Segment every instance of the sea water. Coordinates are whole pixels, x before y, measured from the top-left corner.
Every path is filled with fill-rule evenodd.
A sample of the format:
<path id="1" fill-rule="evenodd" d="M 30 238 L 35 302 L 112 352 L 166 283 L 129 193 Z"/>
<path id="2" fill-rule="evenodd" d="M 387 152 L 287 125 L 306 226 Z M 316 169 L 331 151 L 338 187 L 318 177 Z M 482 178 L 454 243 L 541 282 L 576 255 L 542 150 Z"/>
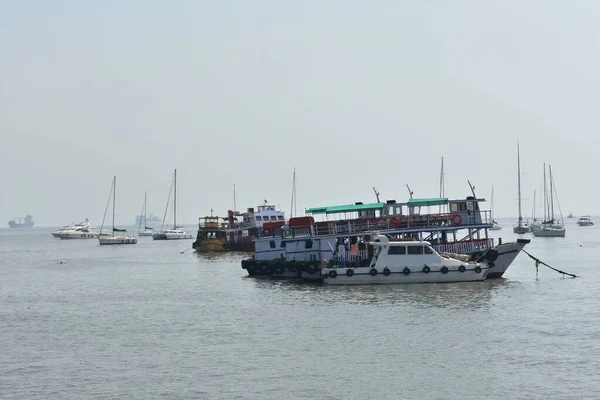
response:
<path id="1" fill-rule="evenodd" d="M 0 399 L 146 399 L 151 398 L 200 399 L 600 399 L 600 322 L 599 226 L 579 227 L 569 220 L 566 238 L 534 238 L 524 249 L 553 267 L 579 275 L 569 279 L 541 265 L 537 274 L 534 261 L 521 252 L 502 279 L 471 283 L 335 287 L 245 276 L 239 262 L 249 255 L 236 253 L 201 255 L 186 250 L 193 241 L 156 241 L 143 236 L 136 245 L 100 246 L 96 240 L 61 240 L 51 237 L 51 229 L 0 229 Z M 490 233 L 505 242 L 515 240 L 511 222 L 500 221 L 504 229 Z"/>

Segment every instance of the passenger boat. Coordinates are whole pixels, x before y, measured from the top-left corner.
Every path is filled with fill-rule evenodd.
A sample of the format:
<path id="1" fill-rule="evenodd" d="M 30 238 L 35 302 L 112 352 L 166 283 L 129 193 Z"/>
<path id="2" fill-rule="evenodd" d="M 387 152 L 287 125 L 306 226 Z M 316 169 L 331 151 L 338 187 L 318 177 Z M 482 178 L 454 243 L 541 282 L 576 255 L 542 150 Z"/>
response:
<path id="1" fill-rule="evenodd" d="M 264 204 L 255 207 L 249 208 L 244 214 L 237 211 L 228 210 L 227 225 L 226 224 L 227 245 L 228 251 L 238 251 L 251 252 L 255 251 L 255 245 L 254 240 L 265 234 L 269 235 L 285 224 L 285 216 L 284 212 L 277 210 L 275 205 L 269 205 L 265 199 Z"/>
<path id="2" fill-rule="evenodd" d="M 342 261 L 335 262 L 322 269 L 323 282 L 332 285 L 385 284 L 432 283 L 462 282 L 481 281 L 485 279 L 490 267 L 486 263 L 456 259 L 448 255 L 440 255 L 431 246 L 429 242 L 423 241 L 408 241 L 390 238 L 381 234 L 364 235 L 364 243 L 372 256 L 363 263 L 348 265 Z"/>
<path id="3" fill-rule="evenodd" d="M 385 236 L 401 239 L 411 239 L 428 242 L 437 253 L 452 253 L 466 255 L 470 261 L 486 262 L 489 267 L 486 278 L 500 278 L 530 239 L 522 239 L 509 243 L 502 243 L 500 238 L 497 245 L 487 234 L 492 225 L 490 212 L 480 210 L 479 203 L 486 201 L 473 194 L 465 199 L 430 198 L 412 199 L 405 203 L 398 203 L 394 200 L 366 204 L 360 203 L 338 206 L 316 207 L 307 210 L 307 216 L 290 219 L 288 223 L 277 231 L 259 232 L 261 236 L 255 239 L 255 257 L 243 261 L 242 266 L 251 276 L 270 275 L 278 277 L 299 277 L 311 280 L 322 280 L 322 261 L 339 261 L 347 257 L 347 250 L 351 248 L 360 260 L 368 259 L 367 249 L 355 246 L 362 235 L 376 231 Z M 329 220 L 315 221 L 314 216 L 326 215 Z M 436 213 L 428 212 L 431 206 L 441 209 Z M 345 216 L 340 219 L 330 219 L 336 216 Z"/>
<path id="4" fill-rule="evenodd" d="M 199 226 L 196 239 L 192 246 L 195 251 L 199 253 L 214 252 L 223 252 L 227 250 L 227 235 L 225 230 L 225 226 L 220 225 L 219 221 L 220 217 L 212 215 L 212 209 L 211 211 L 211 216 L 207 216 L 199 218 Z"/>
<path id="5" fill-rule="evenodd" d="M 590 216 L 582 216 L 578 219 L 577 224 L 580 226 L 591 226 L 595 224 L 592 221 Z"/>

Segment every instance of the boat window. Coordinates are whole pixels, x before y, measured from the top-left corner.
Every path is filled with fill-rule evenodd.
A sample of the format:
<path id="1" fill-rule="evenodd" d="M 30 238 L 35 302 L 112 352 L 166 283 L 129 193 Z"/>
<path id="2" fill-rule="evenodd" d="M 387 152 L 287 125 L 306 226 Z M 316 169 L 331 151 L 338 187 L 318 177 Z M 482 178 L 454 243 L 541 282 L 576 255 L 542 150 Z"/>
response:
<path id="1" fill-rule="evenodd" d="M 467 206 L 466 202 L 461 202 L 463 203 L 459 203 L 459 207 L 460 211 L 465 211 L 467 210 Z"/>
<path id="2" fill-rule="evenodd" d="M 417 254 L 423 254 L 423 247 L 419 246 L 409 246 L 408 249 L 408 254 L 416 255 Z"/>
<path id="3" fill-rule="evenodd" d="M 425 247 L 424 248 L 424 253 L 427 254 L 433 254 L 433 250 L 429 247 L 427 246 Z"/>
<path id="4" fill-rule="evenodd" d="M 284 217 L 282 216 L 278 216 L 279 221 L 280 220 L 284 220 Z"/>
<path id="5" fill-rule="evenodd" d="M 270 248 L 275 248 L 276 246 L 275 242 L 276 241 L 272 240 L 268 243 L 270 244 Z"/>
<path id="6" fill-rule="evenodd" d="M 450 207 L 451 212 L 457 212 L 458 210 L 458 204 L 456 203 L 452 203 L 451 202 Z"/>
<path id="7" fill-rule="evenodd" d="M 307 240 L 305 243 L 305 249 L 309 249 L 313 247 L 313 241 L 311 240 Z"/>
<path id="8" fill-rule="evenodd" d="M 262 217 L 260 216 L 256 216 L 256 220 L 258 221 L 262 221 Z"/>
<path id="9" fill-rule="evenodd" d="M 276 216 L 272 216 L 270 217 L 271 221 L 276 221 L 277 219 L 277 217 Z"/>
<path id="10" fill-rule="evenodd" d="M 286 242 L 284 241 L 282 241 L 280 245 L 280 247 L 285 248 L 286 246 Z"/>
<path id="11" fill-rule="evenodd" d="M 406 254 L 406 246 L 390 246 L 388 250 L 388 254 Z"/>

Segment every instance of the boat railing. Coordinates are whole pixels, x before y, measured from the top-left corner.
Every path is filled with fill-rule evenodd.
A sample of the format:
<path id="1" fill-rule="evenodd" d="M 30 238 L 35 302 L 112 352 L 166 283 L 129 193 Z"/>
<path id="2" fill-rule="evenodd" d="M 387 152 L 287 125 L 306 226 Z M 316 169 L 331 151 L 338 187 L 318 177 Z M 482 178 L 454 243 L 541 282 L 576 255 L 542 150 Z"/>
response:
<path id="1" fill-rule="evenodd" d="M 476 251 L 484 251 L 494 247 L 494 241 L 491 237 L 487 239 L 479 239 L 468 241 L 451 243 L 441 244 L 435 244 L 431 246 L 439 253 L 452 253 L 467 254 L 472 253 Z"/>

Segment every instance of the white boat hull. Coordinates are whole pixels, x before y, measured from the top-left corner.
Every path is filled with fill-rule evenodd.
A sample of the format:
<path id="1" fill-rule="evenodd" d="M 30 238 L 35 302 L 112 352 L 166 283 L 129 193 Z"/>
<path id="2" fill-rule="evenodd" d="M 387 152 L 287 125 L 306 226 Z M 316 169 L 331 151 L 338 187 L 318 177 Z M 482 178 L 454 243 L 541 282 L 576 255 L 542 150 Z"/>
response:
<path id="1" fill-rule="evenodd" d="M 132 244 L 136 244 L 137 242 L 137 238 L 133 237 L 123 236 L 113 236 L 107 237 L 101 236 L 98 238 L 100 246 L 101 245 L 111 245 Z"/>
<path id="2" fill-rule="evenodd" d="M 323 282 L 330 285 L 400 284 L 419 283 L 440 283 L 463 282 L 482 281 L 486 278 L 489 269 L 485 266 L 479 268 L 478 272 L 474 269 L 480 264 L 465 264 L 466 271 L 462 272 L 459 270 L 459 266 L 447 266 L 448 270 L 446 273 L 441 272 L 442 266 L 430 266 L 430 272 L 427 273 L 423 271 L 424 266 L 407 267 L 411 270 L 407 275 L 404 269 L 408 266 L 388 267 L 390 271 L 389 275 L 384 275 L 383 271 L 379 270 L 376 275 L 372 275 L 370 267 L 346 268 L 329 268 L 323 269 Z"/>
<path id="3" fill-rule="evenodd" d="M 513 228 L 513 232 L 516 234 L 523 234 L 530 233 L 531 231 L 531 227 L 529 226 L 516 226 Z"/>
<path id="4" fill-rule="evenodd" d="M 532 234 L 536 237 L 565 237 L 566 232 L 566 228 L 559 229 L 555 229 L 549 228 L 551 229 L 546 229 L 534 230 Z"/>
<path id="5" fill-rule="evenodd" d="M 529 239 L 518 239 L 517 242 L 507 243 L 499 245 L 494 248 L 498 253 L 497 259 L 492 263 L 488 263 L 489 269 L 487 279 L 494 278 L 501 278 L 508 268 L 521 251 L 530 241 Z"/>
<path id="6" fill-rule="evenodd" d="M 152 237 L 154 233 L 154 232 L 149 231 L 145 231 L 143 232 L 139 232 L 138 236 L 139 235 L 141 237 Z"/>
<path id="7" fill-rule="evenodd" d="M 53 236 L 60 239 L 94 239 L 98 238 L 98 233 L 96 232 L 85 232 L 87 233 L 79 232 L 67 232 L 69 231 L 62 232 L 58 231 L 60 232 L 53 232 Z"/>
<path id="8" fill-rule="evenodd" d="M 594 225 L 593 222 L 578 222 L 578 225 L 581 226 L 592 226 Z"/>

